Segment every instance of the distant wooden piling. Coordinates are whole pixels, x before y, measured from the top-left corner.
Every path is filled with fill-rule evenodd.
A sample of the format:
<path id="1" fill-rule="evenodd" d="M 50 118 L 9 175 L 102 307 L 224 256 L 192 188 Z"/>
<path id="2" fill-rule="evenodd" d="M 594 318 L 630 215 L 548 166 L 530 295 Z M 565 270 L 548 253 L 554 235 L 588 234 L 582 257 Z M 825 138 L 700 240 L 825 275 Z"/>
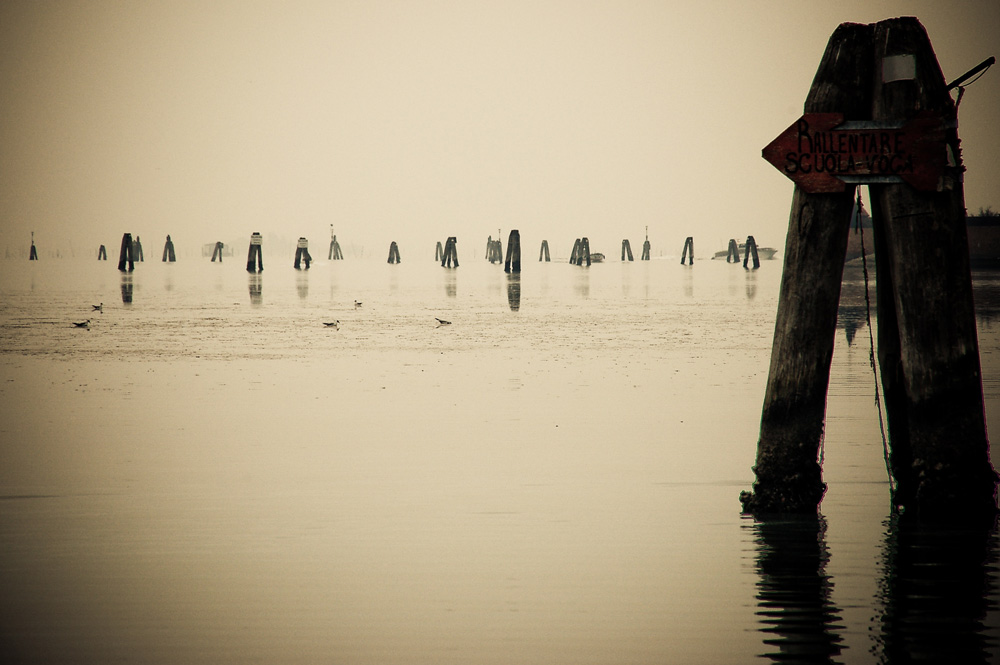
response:
<path id="1" fill-rule="evenodd" d="M 388 259 L 388 264 L 396 264 L 400 263 L 400 256 L 397 244 L 395 241 L 392 241 L 390 245 Z"/>
<path id="2" fill-rule="evenodd" d="M 570 263 L 576 265 L 583 265 L 585 261 L 587 266 L 591 266 L 589 239 L 586 237 L 576 239 L 572 252 L 571 251 Z"/>
<path id="3" fill-rule="evenodd" d="M 133 253 L 136 257 L 136 261 L 140 262 L 144 262 L 144 257 L 143 250 L 140 238 L 137 234 L 133 243 Z M 221 261 L 221 255 L 220 258 Z"/>
<path id="4" fill-rule="evenodd" d="M 623 239 L 622 244 L 621 257 L 621 261 L 625 261 L 627 256 L 628 261 L 633 261 L 633 254 L 631 249 L 629 239 Z"/>
<path id="5" fill-rule="evenodd" d="M 459 267 L 459 264 L 457 254 L 457 237 L 449 237 L 446 242 L 441 262 L 442 267 Z"/>
<path id="6" fill-rule="evenodd" d="M 442 244 L 439 240 L 436 245 L 435 257 L 435 261 L 443 261 L 444 253 Z"/>
<path id="7" fill-rule="evenodd" d="M 504 259 L 501 240 L 498 237 L 495 241 L 491 236 L 489 236 L 487 242 L 486 258 L 491 263 L 502 263 Z"/>
<path id="8" fill-rule="evenodd" d="M 759 269 L 760 264 L 757 246 L 754 237 L 751 235 L 747 237 L 745 245 L 743 265 L 744 269 L 748 267 L 748 263 L 752 257 L 753 269 Z"/>
<path id="9" fill-rule="evenodd" d="M 683 247 L 681 261 L 681 265 L 685 265 L 685 260 L 689 258 L 689 265 L 693 265 L 694 258 L 693 253 L 693 237 L 687 237 Z"/>
<path id="10" fill-rule="evenodd" d="M 261 247 L 262 243 L 262 237 L 260 233 L 254 232 L 251 236 L 249 247 L 247 266 L 247 271 L 253 273 L 262 272 L 263 268 Z"/>
<path id="11" fill-rule="evenodd" d="M 133 242 L 132 237 L 130 233 L 124 233 L 122 239 L 120 251 L 120 256 L 118 266 L 118 270 L 124 272 L 132 272 L 134 269 Z"/>
<path id="12" fill-rule="evenodd" d="M 213 253 L 211 258 L 211 262 L 215 262 L 217 258 L 220 263 L 222 262 L 224 244 L 220 241 L 217 241 L 214 246 Z"/>
<path id="13" fill-rule="evenodd" d="M 101 244 L 99 247 L 98 256 L 98 260 L 107 260 L 107 253 L 105 245 Z"/>
<path id="14" fill-rule="evenodd" d="M 173 243 L 169 234 L 166 237 L 166 241 L 164 247 L 162 259 L 162 262 L 175 262 L 176 260 L 175 252 Z"/>
<path id="15" fill-rule="evenodd" d="M 302 265 L 304 262 L 304 268 L 308 271 L 311 261 L 311 257 L 308 251 L 308 240 L 303 237 L 299 237 L 297 244 L 296 253 L 294 263 L 294 268 L 298 270 L 302 269 Z"/>
<path id="16" fill-rule="evenodd" d="M 726 259 L 727 263 L 740 263 L 740 256 L 738 244 L 735 239 L 730 239 Z"/>
<path id="17" fill-rule="evenodd" d="M 31 235 L 31 242 L 29 254 L 29 261 L 38 260 L 38 256 L 36 248 L 34 241 L 34 233 L 32 230 Z"/>
<path id="18" fill-rule="evenodd" d="M 336 235 L 332 235 L 329 250 L 328 256 L 328 260 L 343 260 L 343 255 L 338 241 Z"/>
<path id="19" fill-rule="evenodd" d="M 509 236 L 504 268 L 506 273 L 512 273 L 516 274 L 521 272 L 521 260 L 520 239 L 518 230 L 511 230 Z"/>
<path id="20" fill-rule="evenodd" d="M 550 257 L 549 246 L 547 240 L 542 240 L 540 248 L 539 262 L 545 261 L 546 262 L 550 262 Z"/>

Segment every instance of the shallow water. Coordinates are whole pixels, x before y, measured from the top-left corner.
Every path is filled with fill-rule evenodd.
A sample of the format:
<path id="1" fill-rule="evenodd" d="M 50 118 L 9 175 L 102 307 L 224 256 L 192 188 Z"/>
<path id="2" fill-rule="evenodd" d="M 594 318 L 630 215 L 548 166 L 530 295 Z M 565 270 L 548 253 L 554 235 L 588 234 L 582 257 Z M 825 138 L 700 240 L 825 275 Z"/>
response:
<path id="1" fill-rule="evenodd" d="M 432 262 L 318 261 L 307 273 L 265 256 L 266 272 L 251 277 L 238 261 L 145 262 L 123 277 L 112 261 L 0 261 L 0 655 L 17 663 L 745 663 L 760 657 L 793 662 L 897 662 L 922 649 L 909 625 L 950 616 L 950 643 L 967 645 L 967 663 L 999 656 L 995 533 L 966 541 L 958 564 L 934 547 L 941 534 L 901 534 L 890 519 L 888 485 L 874 400 L 861 272 L 848 270 L 832 368 L 823 473 L 829 487 L 819 520 L 761 524 L 740 515 L 739 491 L 750 487 L 781 269 L 779 260 L 752 271 L 709 259 L 687 267 L 672 259 L 575 267 L 564 262 L 526 263 L 519 279 L 476 257 L 449 271 Z M 1000 405 L 1000 279 L 977 273 L 977 296 L 988 422 L 996 422 Z M 915 608 L 924 572 L 952 596 Z M 89 330 L 70 325 L 90 317 Z"/>

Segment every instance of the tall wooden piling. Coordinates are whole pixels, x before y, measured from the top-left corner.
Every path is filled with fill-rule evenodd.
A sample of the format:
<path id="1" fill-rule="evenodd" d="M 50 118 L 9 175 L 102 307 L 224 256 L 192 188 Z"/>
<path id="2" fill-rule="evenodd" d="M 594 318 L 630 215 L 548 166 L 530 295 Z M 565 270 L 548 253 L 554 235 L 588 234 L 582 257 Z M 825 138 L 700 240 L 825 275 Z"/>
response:
<path id="1" fill-rule="evenodd" d="M 581 239 L 577 238 L 574 243 L 571 253 L 570 257 L 569 262 L 574 265 L 579 265 L 578 258 L 581 252 Z"/>
<path id="2" fill-rule="evenodd" d="M 505 261 L 505 272 L 517 274 L 521 272 L 521 258 L 519 230 L 511 230 L 509 236 L 506 256 Z"/>
<path id="3" fill-rule="evenodd" d="M 830 366 L 836 331 L 836 320 L 855 187 L 847 185 L 841 193 L 809 194 L 796 184 L 792 200 L 768 379 L 766 385 L 756 457 L 754 491 L 740 493 L 744 511 L 758 516 L 770 513 L 815 513 L 826 489 L 818 459 L 819 448 L 822 438 Z M 847 120 L 866 119 L 870 110 L 869 86 L 873 69 L 870 26 L 844 23 L 831 36 L 804 105 L 806 112 L 842 112 Z"/>
<path id="4" fill-rule="evenodd" d="M 144 256 L 141 241 L 139 236 L 137 235 L 134 240 L 133 245 L 133 253 L 136 258 L 136 261 L 140 262 L 144 262 Z M 221 255 L 220 258 L 221 261 Z"/>
<path id="5" fill-rule="evenodd" d="M 263 268 L 261 247 L 262 243 L 262 237 L 260 233 L 254 232 L 251 236 L 249 246 L 247 266 L 247 271 L 253 273 L 262 272 Z"/>
<path id="6" fill-rule="evenodd" d="M 459 265 L 457 254 L 457 237 L 449 237 L 446 242 L 441 262 L 442 267 L 453 267 L 457 268 Z"/>
<path id="7" fill-rule="evenodd" d="M 221 264 L 224 245 L 221 241 L 217 241 L 213 249 L 213 253 L 211 259 L 212 263 L 216 261 L 217 258 Z"/>
<path id="8" fill-rule="evenodd" d="M 397 244 L 395 241 L 392 241 L 390 245 L 388 259 L 388 264 L 396 264 L 400 263 L 400 256 Z"/>
<path id="9" fill-rule="evenodd" d="M 683 247 L 681 261 L 681 265 L 684 265 L 686 259 L 689 259 L 689 265 L 693 265 L 694 258 L 693 253 L 693 237 L 687 237 Z"/>
<path id="10" fill-rule="evenodd" d="M 640 261 L 650 261 L 650 251 L 651 247 L 648 235 L 648 226 L 646 226 L 646 232 Z"/>
<path id="11" fill-rule="evenodd" d="M 31 242 L 29 254 L 29 260 L 31 261 L 38 260 L 37 250 L 34 241 L 34 233 L 32 230 L 31 235 Z"/>
<path id="12" fill-rule="evenodd" d="M 98 260 L 107 260 L 107 253 L 105 245 L 101 244 L 99 247 L 98 256 Z"/>
<path id="13" fill-rule="evenodd" d="M 726 259 L 727 263 L 740 263 L 740 258 L 739 249 L 737 241 L 734 239 L 730 239 L 727 252 L 727 257 Z"/>
<path id="14" fill-rule="evenodd" d="M 752 257 L 753 269 L 759 269 L 760 264 L 757 246 L 754 237 L 751 235 L 746 238 L 743 265 L 744 268 L 748 268 L 748 264 Z"/>
<path id="15" fill-rule="evenodd" d="M 439 240 L 436 245 L 435 256 L 435 261 L 443 261 L 444 256 L 444 252 L 442 244 Z"/>
<path id="16" fill-rule="evenodd" d="M 882 64 L 881 75 L 874 78 L 873 121 L 899 123 L 935 116 L 948 160 L 934 189 L 923 191 L 904 183 L 870 186 L 877 267 L 879 356 L 891 446 L 891 468 L 896 481 L 894 503 L 923 519 L 935 521 L 991 518 L 995 512 L 996 473 L 990 463 L 966 226 L 962 162 L 957 127 L 957 109 L 946 89 L 946 83 L 925 30 L 916 18 L 897 18 L 875 24 L 875 62 Z"/>
<path id="17" fill-rule="evenodd" d="M 504 259 L 501 240 L 498 237 L 495 241 L 492 236 L 488 236 L 486 256 L 487 260 L 491 263 L 502 263 Z"/>
<path id="18" fill-rule="evenodd" d="M 302 265 L 304 262 L 304 268 L 308 271 L 311 261 L 311 257 L 308 251 L 308 240 L 303 237 L 299 237 L 297 244 L 296 253 L 294 261 L 294 268 L 298 270 L 302 269 Z"/>
<path id="19" fill-rule="evenodd" d="M 629 241 L 628 239 L 623 239 L 622 243 L 621 258 L 622 262 L 626 260 L 626 255 L 629 262 L 634 261 L 633 256 Z"/>
<path id="20" fill-rule="evenodd" d="M 130 233 L 124 233 L 122 239 L 120 251 L 120 256 L 118 266 L 118 270 L 124 272 L 130 272 L 134 271 L 133 241 Z"/>
<path id="21" fill-rule="evenodd" d="M 540 247 L 539 262 L 545 261 L 546 262 L 550 262 L 550 257 L 549 246 L 547 240 L 543 240 Z"/>
<path id="22" fill-rule="evenodd" d="M 162 259 L 162 262 L 175 262 L 176 260 L 175 252 L 173 243 L 169 234 L 166 237 L 166 241 L 164 247 Z"/>
<path id="23" fill-rule="evenodd" d="M 343 254 L 336 236 L 332 234 L 332 228 L 331 231 L 331 239 L 328 256 L 328 260 L 343 260 Z"/>

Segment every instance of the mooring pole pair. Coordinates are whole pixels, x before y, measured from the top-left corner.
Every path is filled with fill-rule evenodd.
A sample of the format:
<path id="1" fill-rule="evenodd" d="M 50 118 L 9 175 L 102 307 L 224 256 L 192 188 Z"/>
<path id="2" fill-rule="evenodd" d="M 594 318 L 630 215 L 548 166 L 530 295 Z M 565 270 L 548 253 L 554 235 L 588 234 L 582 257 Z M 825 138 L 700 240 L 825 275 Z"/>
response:
<path id="1" fill-rule="evenodd" d="M 842 23 L 831 37 L 805 103 L 805 115 L 763 151 L 765 157 L 795 181 L 772 350 L 757 450 L 753 491 L 740 494 L 745 512 L 760 516 L 771 513 L 815 513 L 826 489 L 819 461 L 841 283 L 856 184 L 869 184 L 875 231 L 879 357 L 891 449 L 891 469 L 897 484 L 891 501 L 910 515 L 929 520 L 976 519 L 995 515 L 996 474 L 990 464 L 968 249 L 956 111 L 925 30 L 915 18 L 899 18 L 868 25 Z"/>

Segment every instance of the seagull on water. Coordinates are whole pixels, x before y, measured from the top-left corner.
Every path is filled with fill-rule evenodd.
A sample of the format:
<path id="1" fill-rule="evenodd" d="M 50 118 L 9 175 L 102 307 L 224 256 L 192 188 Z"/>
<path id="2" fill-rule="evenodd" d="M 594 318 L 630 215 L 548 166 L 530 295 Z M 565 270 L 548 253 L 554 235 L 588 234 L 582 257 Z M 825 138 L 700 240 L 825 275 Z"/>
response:
<path id="1" fill-rule="evenodd" d="M 73 325 L 78 328 L 88 328 L 90 323 L 90 319 L 80 322 L 73 322 Z"/>
<path id="2" fill-rule="evenodd" d="M 438 326 L 445 325 L 450 325 L 451 321 L 444 320 L 439 318 L 435 317 L 438 322 Z"/>
<path id="3" fill-rule="evenodd" d="M 355 300 L 354 302 L 354 306 L 355 308 L 359 308 L 362 306 L 362 302 Z"/>
<path id="4" fill-rule="evenodd" d="M 103 302 L 97 305 L 92 305 L 93 310 L 103 312 Z"/>
<path id="5" fill-rule="evenodd" d="M 333 322 L 324 322 L 323 325 L 327 327 L 331 327 L 339 330 L 339 320 L 337 320 Z"/>

